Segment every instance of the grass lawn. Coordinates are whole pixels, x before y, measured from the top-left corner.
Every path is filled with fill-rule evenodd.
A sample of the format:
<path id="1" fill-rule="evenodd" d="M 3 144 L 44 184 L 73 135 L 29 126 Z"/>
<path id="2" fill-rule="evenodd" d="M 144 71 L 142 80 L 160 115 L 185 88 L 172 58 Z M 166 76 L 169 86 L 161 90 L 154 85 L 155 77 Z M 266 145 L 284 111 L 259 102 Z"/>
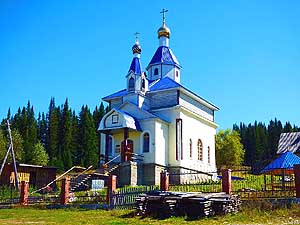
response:
<path id="1" fill-rule="evenodd" d="M 0 212 L 0 224 L 116 224 L 170 224 L 214 224 L 300 224 L 300 205 L 297 206 L 293 206 L 289 209 L 285 208 L 273 210 L 269 208 L 261 209 L 253 208 L 255 209 L 245 208 L 240 212 L 236 214 L 216 217 L 205 218 L 197 220 L 189 221 L 182 217 L 174 217 L 163 220 L 148 218 L 142 218 L 138 216 L 134 216 L 134 211 L 127 210 L 112 210 L 114 211 L 99 210 L 62 209 L 50 210 L 43 209 L 27 208 L 1 209 Z"/>

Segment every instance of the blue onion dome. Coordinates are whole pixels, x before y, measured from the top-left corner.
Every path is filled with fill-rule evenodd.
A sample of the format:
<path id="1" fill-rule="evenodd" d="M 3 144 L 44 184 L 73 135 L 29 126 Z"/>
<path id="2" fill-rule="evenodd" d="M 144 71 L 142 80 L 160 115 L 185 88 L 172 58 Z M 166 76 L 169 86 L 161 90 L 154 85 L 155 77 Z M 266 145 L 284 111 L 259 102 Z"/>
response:
<path id="1" fill-rule="evenodd" d="M 141 54 L 141 50 L 142 51 L 140 44 L 139 46 L 139 42 L 136 42 L 133 46 L 132 48 L 133 54 L 138 53 L 136 54 Z"/>
<path id="2" fill-rule="evenodd" d="M 157 32 L 158 34 L 158 38 L 162 37 L 163 36 L 169 38 L 170 38 L 170 34 L 171 32 L 169 28 L 165 25 L 165 23 L 163 23 L 163 25 L 159 28 Z"/>

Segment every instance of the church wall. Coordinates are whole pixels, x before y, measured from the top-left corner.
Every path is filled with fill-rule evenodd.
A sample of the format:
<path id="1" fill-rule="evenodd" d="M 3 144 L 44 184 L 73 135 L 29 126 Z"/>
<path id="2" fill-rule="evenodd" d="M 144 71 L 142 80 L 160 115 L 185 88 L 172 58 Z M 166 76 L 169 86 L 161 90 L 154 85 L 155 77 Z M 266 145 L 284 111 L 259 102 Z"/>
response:
<path id="1" fill-rule="evenodd" d="M 166 151 L 166 159 L 167 165 L 178 165 L 179 163 L 180 162 L 176 161 L 176 127 L 175 129 L 176 119 L 181 117 L 178 109 L 171 108 L 169 109 L 155 111 L 155 115 L 160 116 L 158 117 L 163 118 L 166 120 L 170 122 L 170 124 L 168 124 L 168 147 Z"/>
<path id="2" fill-rule="evenodd" d="M 175 69 L 176 68 L 172 65 L 166 65 L 162 66 L 162 73 L 164 77 L 167 76 L 173 79 L 174 79 Z"/>
<path id="3" fill-rule="evenodd" d="M 155 126 L 155 163 L 158 164 L 162 165 L 164 166 L 168 164 L 168 149 L 169 145 L 168 140 L 169 137 L 168 132 L 168 125 L 160 122 L 156 121 Z"/>
<path id="4" fill-rule="evenodd" d="M 106 118 L 104 122 L 105 127 L 108 128 L 118 127 L 122 126 L 123 122 L 123 116 L 116 112 L 113 113 Z"/>
<path id="5" fill-rule="evenodd" d="M 185 94 L 181 93 L 180 94 L 179 101 L 179 105 L 183 106 L 198 114 L 211 121 L 214 121 L 214 117 L 213 110 L 212 110 L 198 102 L 193 99 Z"/>
<path id="6" fill-rule="evenodd" d="M 144 121 L 140 121 L 140 125 L 143 131 L 143 133 L 140 133 L 140 141 L 139 154 L 143 154 L 144 158 L 143 159 L 143 163 L 154 163 L 155 159 L 155 121 L 153 120 L 142 120 Z M 143 134 L 146 132 L 148 132 L 150 141 L 149 152 L 147 153 L 143 153 Z"/>
<path id="7" fill-rule="evenodd" d="M 150 107 L 150 103 L 149 99 L 144 96 L 139 95 L 138 98 L 139 105 L 137 105 L 141 108 L 145 110 L 148 110 Z"/>
<path id="8" fill-rule="evenodd" d="M 216 170 L 215 157 L 215 139 L 216 129 L 205 124 L 195 116 L 185 111 L 181 111 L 180 116 L 182 120 L 183 146 L 183 160 L 180 161 L 180 166 L 202 171 L 211 172 Z M 198 149 L 197 144 L 199 138 L 202 142 L 203 146 L 203 161 L 198 160 Z M 192 157 L 190 157 L 190 138 L 192 141 Z M 208 163 L 208 146 L 210 149 L 210 163 Z"/>
<path id="9" fill-rule="evenodd" d="M 118 108 L 123 102 L 122 103 L 122 98 L 116 98 L 118 99 L 114 99 L 110 101 L 110 107 L 113 108 Z"/>
<path id="10" fill-rule="evenodd" d="M 150 100 L 151 107 L 152 109 L 166 107 L 177 105 L 177 92 L 176 90 L 173 90 L 169 91 L 164 91 L 152 94 Z"/>
<path id="11" fill-rule="evenodd" d="M 123 97 L 123 101 L 125 102 L 127 101 L 132 103 L 136 105 L 138 105 L 138 98 L 137 94 L 133 93 L 129 93 L 131 94 L 127 94 L 127 95 Z"/>

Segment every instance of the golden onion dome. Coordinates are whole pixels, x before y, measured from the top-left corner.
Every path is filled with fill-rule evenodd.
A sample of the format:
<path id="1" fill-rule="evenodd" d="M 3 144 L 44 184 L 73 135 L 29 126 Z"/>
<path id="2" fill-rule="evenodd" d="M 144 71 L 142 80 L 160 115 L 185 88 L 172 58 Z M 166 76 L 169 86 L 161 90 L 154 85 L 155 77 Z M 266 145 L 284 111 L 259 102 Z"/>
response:
<path id="1" fill-rule="evenodd" d="M 169 38 L 170 38 L 170 34 L 171 32 L 169 28 L 165 25 L 165 23 L 163 23 L 163 25 L 159 28 L 157 32 L 158 32 L 158 38 L 162 37 L 163 36 Z"/>

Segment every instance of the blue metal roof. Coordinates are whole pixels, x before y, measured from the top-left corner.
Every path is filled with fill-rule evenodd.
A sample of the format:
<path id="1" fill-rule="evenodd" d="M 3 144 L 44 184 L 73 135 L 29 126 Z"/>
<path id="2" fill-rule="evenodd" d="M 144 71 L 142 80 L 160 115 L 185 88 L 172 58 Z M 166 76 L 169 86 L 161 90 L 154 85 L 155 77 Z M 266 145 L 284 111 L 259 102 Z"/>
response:
<path id="1" fill-rule="evenodd" d="M 167 64 L 180 66 L 180 65 L 177 59 L 173 53 L 171 49 L 165 46 L 160 46 L 156 51 L 148 66 L 149 67 L 150 65 L 164 63 L 162 64 Z"/>
<path id="2" fill-rule="evenodd" d="M 133 72 L 135 74 L 142 74 L 142 70 L 141 67 L 142 69 L 141 65 L 140 60 L 138 57 L 134 57 L 133 59 L 130 67 L 128 73 L 131 72 Z"/>
<path id="3" fill-rule="evenodd" d="M 160 81 L 155 81 L 149 84 L 149 90 L 152 91 L 162 90 L 167 89 L 179 87 L 183 87 L 181 85 L 172 79 L 168 77 L 164 77 L 159 80 Z"/>
<path id="4" fill-rule="evenodd" d="M 179 87 L 182 88 L 196 96 L 214 107 L 218 110 L 219 108 L 206 100 L 188 89 L 175 81 L 172 79 L 168 77 L 163 77 L 163 78 L 151 82 L 151 84 L 149 81 L 149 92 L 163 90 Z M 107 96 L 102 99 L 105 100 L 113 98 L 121 97 L 125 96 L 129 92 L 125 89 L 122 90 Z"/>
<path id="5" fill-rule="evenodd" d="M 103 98 L 103 100 L 112 98 L 121 97 L 127 94 L 128 93 L 127 89 L 124 89 L 122 90 L 107 96 Z"/>
<path id="6" fill-rule="evenodd" d="M 272 170 L 281 169 L 292 169 L 295 163 L 296 164 L 300 164 L 300 157 L 299 157 L 293 153 L 288 151 L 281 155 L 276 159 L 264 168 L 261 172 L 262 173 L 271 172 Z"/>

